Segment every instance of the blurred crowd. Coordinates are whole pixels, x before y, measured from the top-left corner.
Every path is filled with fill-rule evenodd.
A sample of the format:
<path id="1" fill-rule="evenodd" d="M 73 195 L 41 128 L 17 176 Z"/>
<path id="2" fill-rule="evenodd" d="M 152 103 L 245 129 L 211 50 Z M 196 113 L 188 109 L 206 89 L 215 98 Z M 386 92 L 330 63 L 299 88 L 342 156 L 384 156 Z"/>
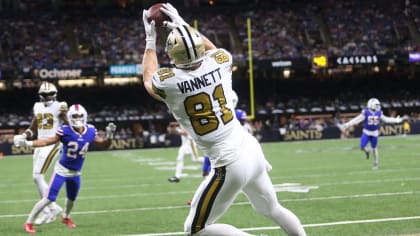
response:
<path id="1" fill-rule="evenodd" d="M 420 5 L 419 1 L 395 0 L 338 1 L 328 0 L 313 1 L 307 0 L 284 0 L 262 1 L 257 0 L 236 6 L 216 8 L 200 7 L 179 9 L 191 25 L 197 25 L 202 32 L 218 45 L 231 51 L 236 61 L 248 60 L 248 33 L 252 34 L 253 59 L 266 60 L 285 58 L 306 58 L 323 53 L 333 56 L 401 54 L 420 50 L 419 40 L 420 30 Z M 42 68 L 95 68 L 118 64 L 141 64 L 145 36 L 139 8 L 83 8 L 52 10 L 46 5 L 39 8 L 39 2 L 48 5 L 48 0 L 10 1 L 10 3 L 25 2 L 21 10 L 10 15 L 0 11 L 0 33 L 0 70 L 27 72 Z M 379 97 L 386 115 L 408 115 L 413 122 L 420 121 L 420 99 L 416 84 L 412 85 L 399 81 L 381 86 L 376 80 L 366 87 L 357 84 L 343 90 L 348 84 L 333 84 L 328 87 L 320 82 L 314 87 L 307 79 L 304 86 L 297 84 L 282 84 L 278 81 L 257 81 L 255 99 L 255 118 L 250 121 L 255 131 L 286 129 L 313 129 L 322 130 L 359 113 L 369 97 Z M 141 86 L 136 85 L 119 90 L 115 88 L 87 88 L 63 90 L 59 87 L 59 97 L 71 104 L 76 102 L 84 104 L 90 116 L 88 121 L 99 125 L 112 121 L 120 125 L 116 136 L 124 138 L 143 136 L 155 140 L 165 141 L 162 134 L 166 133 L 166 124 L 172 119 L 165 106 L 150 100 Z M 27 91 L 1 91 L 0 100 L 7 101 L 0 109 L 0 129 L 28 127 L 32 118 L 31 109 L 34 101 L 38 101 L 35 90 Z M 166 30 L 159 27 L 157 50 L 161 65 L 170 63 L 164 52 Z M 247 86 L 237 87 L 240 98 L 239 107 L 251 114 Z M 251 33 L 246 27 L 250 19 Z M 373 86 L 379 90 L 370 91 Z"/>
<path id="2" fill-rule="evenodd" d="M 315 1 L 255 1 L 260 5 L 238 8 L 234 7 L 213 9 L 203 8 L 181 10 L 190 24 L 195 25 L 219 45 L 231 50 L 236 60 L 247 60 L 248 40 L 247 19 L 251 19 L 253 57 L 259 60 L 285 58 L 308 57 L 321 53 L 338 56 L 398 53 L 404 53 L 419 50 L 418 41 L 414 37 L 419 35 L 420 25 L 420 4 L 415 1 L 396 0 L 340 1 L 327 0 Z M 8 70 L 28 71 L 32 69 L 59 67 L 98 67 L 113 64 L 135 64 L 140 62 L 144 48 L 144 31 L 140 16 L 140 9 L 123 10 L 119 9 L 87 9 L 52 11 L 43 9 L 38 11 L 34 10 L 18 14 L 1 14 L 0 19 L 0 69 Z M 157 50 L 161 58 L 165 58 L 163 48 L 165 36 L 165 29 L 159 29 L 161 37 Z M 415 26 L 410 35 L 411 24 Z M 161 63 L 169 63 L 166 58 Z"/>

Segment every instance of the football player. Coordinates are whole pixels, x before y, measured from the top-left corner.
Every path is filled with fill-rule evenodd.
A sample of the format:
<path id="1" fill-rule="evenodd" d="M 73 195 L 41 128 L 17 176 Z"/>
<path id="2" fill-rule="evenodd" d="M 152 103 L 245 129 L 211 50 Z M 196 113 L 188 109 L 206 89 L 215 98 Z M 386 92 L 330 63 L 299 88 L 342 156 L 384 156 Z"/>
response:
<path id="1" fill-rule="evenodd" d="M 203 158 L 199 156 L 195 142 L 185 129 L 184 129 L 177 124 L 171 124 L 176 126 L 174 128 L 176 133 L 178 133 L 181 137 L 181 145 L 178 150 L 177 160 L 176 167 L 175 175 L 172 177 L 168 178 L 168 181 L 171 182 L 176 183 L 180 182 L 180 177 L 181 179 L 182 172 L 184 165 L 184 160 L 185 156 L 190 155 L 193 162 L 203 162 Z"/>
<path id="2" fill-rule="evenodd" d="M 154 21 L 148 22 L 148 10 L 143 10 L 143 19 L 146 35 L 146 45 L 142 63 L 143 67 L 143 82 L 148 93 L 153 97 L 165 103 L 176 119 L 189 133 L 203 152 L 209 156 L 213 170 L 202 182 L 196 191 L 192 200 L 190 211 L 185 221 L 184 228 L 187 235 L 250 235 L 229 224 L 216 223 L 232 204 L 237 196 L 241 191 L 246 194 L 254 209 L 259 213 L 267 217 L 280 226 L 288 235 L 306 235 L 300 220 L 290 211 L 279 204 L 276 193 L 266 169 L 266 160 L 259 143 L 252 135 L 245 131 L 235 116 L 232 100 L 232 55 L 224 49 L 218 48 L 204 36 L 186 23 L 171 4 L 165 3 L 161 9 L 172 20 L 163 22 L 165 26 L 171 29 L 166 42 L 166 51 L 174 67 L 158 69 L 158 61 L 156 51 L 156 30 Z"/>
<path id="3" fill-rule="evenodd" d="M 380 121 L 387 123 L 398 123 L 402 122 L 406 118 L 396 117 L 397 118 L 389 117 L 384 115 L 381 109 L 381 105 L 378 99 L 372 98 L 368 100 L 366 108 L 362 110 L 360 114 L 349 121 L 343 124 L 337 124 L 338 128 L 343 132 L 348 128 L 354 125 L 358 124 L 363 121 L 363 131 L 362 135 L 360 139 L 360 146 L 361 150 L 365 153 L 367 159 L 369 159 L 370 151 L 373 151 L 374 161 L 372 169 L 374 170 L 378 169 L 379 159 L 379 154 L 377 146 L 378 144 Z M 368 147 L 368 143 L 370 143 L 370 148 Z"/>
<path id="4" fill-rule="evenodd" d="M 30 126 L 22 134 L 14 136 L 14 139 L 31 139 L 36 136 L 39 138 L 45 138 L 54 135 L 59 125 L 66 122 L 67 103 L 63 101 L 61 102 L 57 101 L 57 89 L 55 85 L 49 82 L 42 82 L 42 83 L 38 91 L 40 101 L 34 104 L 33 109 L 34 118 L 33 118 Z M 44 147 L 35 148 L 33 154 L 33 179 L 41 199 L 44 195 L 47 192 L 48 186 L 45 180 L 45 175 L 50 165 L 59 154 L 61 149 L 61 143 L 54 143 Z M 40 215 L 35 224 L 49 223 L 55 220 L 57 215 L 62 212 L 62 208 L 55 203 L 53 203 Z"/>
<path id="5" fill-rule="evenodd" d="M 59 126 L 54 136 L 47 137 L 33 141 L 29 141 L 22 137 L 15 140 L 15 146 L 32 147 L 43 147 L 61 142 L 63 145 L 63 149 L 61 157 L 55 164 L 54 171 L 50 181 L 50 185 L 45 196 L 35 204 L 24 225 L 24 230 L 28 233 L 35 233 L 36 231 L 33 225 L 38 214 L 45 208 L 56 201 L 59 192 L 64 183 L 66 184 L 67 197 L 65 203 L 65 208 L 62 215 L 62 221 L 67 227 L 72 228 L 77 227 L 69 216 L 79 192 L 81 180 L 80 173 L 89 147 L 92 143 L 104 147 L 110 146 L 110 140 L 113 138 L 116 127 L 114 123 L 109 123 L 106 128 L 106 138 L 98 137 L 96 128 L 93 125 L 87 124 L 87 113 L 83 106 L 76 104 L 70 107 L 67 114 L 69 125 L 63 125 Z"/>
<path id="6" fill-rule="evenodd" d="M 245 130 L 251 134 L 254 132 L 252 127 L 248 122 L 247 112 L 241 109 L 237 108 L 238 98 L 236 92 L 233 92 L 233 106 L 234 104 L 236 118 L 238 119 Z"/>

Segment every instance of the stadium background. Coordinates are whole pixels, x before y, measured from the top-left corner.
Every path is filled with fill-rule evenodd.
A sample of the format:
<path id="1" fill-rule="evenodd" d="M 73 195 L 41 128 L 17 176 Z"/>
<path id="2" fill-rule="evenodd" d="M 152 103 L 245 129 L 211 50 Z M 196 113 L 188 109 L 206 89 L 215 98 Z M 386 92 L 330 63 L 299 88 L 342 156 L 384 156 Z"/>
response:
<path id="1" fill-rule="evenodd" d="M 347 134 L 341 134 L 335 126 L 335 122 L 342 122 L 358 114 L 370 97 L 377 97 L 382 103 L 385 115 L 409 115 L 408 125 L 386 125 L 381 128 L 381 135 L 395 135 L 409 133 L 420 133 L 419 111 L 420 107 L 420 4 L 415 1 L 398 0 L 394 1 L 336 1 L 328 0 L 312 1 L 306 0 L 248 1 L 232 0 L 216 1 L 191 0 L 187 1 L 171 1 L 191 24 L 198 25 L 199 29 L 218 45 L 231 51 L 235 60 L 233 79 L 233 86 L 239 96 L 239 106 L 251 115 L 256 137 L 262 142 L 333 138 L 343 138 L 361 135 L 359 126 Z M 145 37 L 140 12 L 156 1 L 118 0 L 87 1 L 63 0 L 59 1 L 39 0 L 0 0 L 0 155 L 31 153 L 31 149 L 12 147 L 13 135 L 21 132 L 30 124 L 32 104 L 38 100 L 37 90 L 42 80 L 51 81 L 59 87 L 58 100 L 67 100 L 68 104 L 79 103 L 87 107 L 90 122 L 102 129 L 110 120 L 118 124 L 117 139 L 109 149 L 123 149 L 170 146 L 178 146 L 180 138 L 166 133 L 166 126 L 172 119 L 164 105 L 153 100 L 146 92 L 141 82 L 141 61 Z M 251 22 L 252 44 L 253 82 L 250 86 L 247 21 Z M 169 65 L 163 49 L 166 31 L 159 28 L 158 50 L 161 65 Z"/>

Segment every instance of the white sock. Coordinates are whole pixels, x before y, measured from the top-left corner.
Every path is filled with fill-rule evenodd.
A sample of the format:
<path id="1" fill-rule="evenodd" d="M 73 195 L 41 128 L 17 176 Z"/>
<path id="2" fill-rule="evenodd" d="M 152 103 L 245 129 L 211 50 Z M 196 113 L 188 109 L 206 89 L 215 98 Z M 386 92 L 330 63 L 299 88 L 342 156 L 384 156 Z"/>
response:
<path id="1" fill-rule="evenodd" d="M 176 167 L 175 176 L 175 177 L 180 178 L 182 174 L 182 172 L 184 165 L 184 160 L 182 159 L 177 159 Z"/>
<path id="2" fill-rule="evenodd" d="M 374 162 L 376 164 L 380 163 L 379 162 L 379 155 L 378 148 L 374 148 L 373 150 Z"/>
<path id="3" fill-rule="evenodd" d="M 26 221 L 26 223 L 34 223 L 34 222 L 36 218 L 43 209 L 48 206 L 51 202 L 50 200 L 46 198 L 43 198 L 37 202 L 31 211 Z"/>
<path id="4" fill-rule="evenodd" d="M 70 218 L 70 213 L 74 205 L 74 201 L 70 200 L 71 199 L 66 199 L 65 202 L 65 209 L 63 215 L 64 218 Z"/>
<path id="5" fill-rule="evenodd" d="M 205 228 L 201 230 L 196 234 L 194 235 L 207 236 L 220 236 L 224 235 L 229 236 L 235 235 L 236 236 L 248 236 L 252 235 L 238 229 L 233 226 L 226 224 L 213 224 L 205 226 Z"/>

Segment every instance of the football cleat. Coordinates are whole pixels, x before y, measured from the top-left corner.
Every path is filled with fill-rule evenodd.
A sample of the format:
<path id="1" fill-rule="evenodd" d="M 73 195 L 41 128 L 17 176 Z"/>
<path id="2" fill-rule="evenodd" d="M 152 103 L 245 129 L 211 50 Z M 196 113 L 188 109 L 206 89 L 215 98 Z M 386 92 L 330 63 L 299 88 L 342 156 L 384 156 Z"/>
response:
<path id="1" fill-rule="evenodd" d="M 48 216 L 48 217 L 45 222 L 46 224 L 47 222 L 47 224 L 52 222 L 56 220 L 57 215 L 59 215 L 62 211 L 63 210 L 60 206 L 56 206 L 58 207 L 53 208 Z"/>
<path id="2" fill-rule="evenodd" d="M 378 164 L 376 163 L 374 163 L 372 169 L 373 170 L 377 170 L 378 168 Z"/>
<path id="3" fill-rule="evenodd" d="M 29 223 L 24 223 L 23 227 L 26 232 L 29 233 L 36 233 L 36 231 L 33 227 L 33 224 Z"/>
<path id="4" fill-rule="evenodd" d="M 49 209 L 48 208 L 44 208 L 39 214 L 36 218 L 34 222 L 35 225 L 40 225 L 46 223 L 47 219 L 48 221 L 49 216 L 51 213 Z"/>
<path id="5" fill-rule="evenodd" d="M 180 179 L 174 176 L 175 177 L 168 178 L 168 181 L 173 183 L 177 183 L 180 182 Z"/>
<path id="6" fill-rule="evenodd" d="M 62 220 L 62 223 L 66 224 L 68 228 L 75 228 L 76 226 L 70 218 L 66 218 L 62 217 L 61 222 Z"/>

